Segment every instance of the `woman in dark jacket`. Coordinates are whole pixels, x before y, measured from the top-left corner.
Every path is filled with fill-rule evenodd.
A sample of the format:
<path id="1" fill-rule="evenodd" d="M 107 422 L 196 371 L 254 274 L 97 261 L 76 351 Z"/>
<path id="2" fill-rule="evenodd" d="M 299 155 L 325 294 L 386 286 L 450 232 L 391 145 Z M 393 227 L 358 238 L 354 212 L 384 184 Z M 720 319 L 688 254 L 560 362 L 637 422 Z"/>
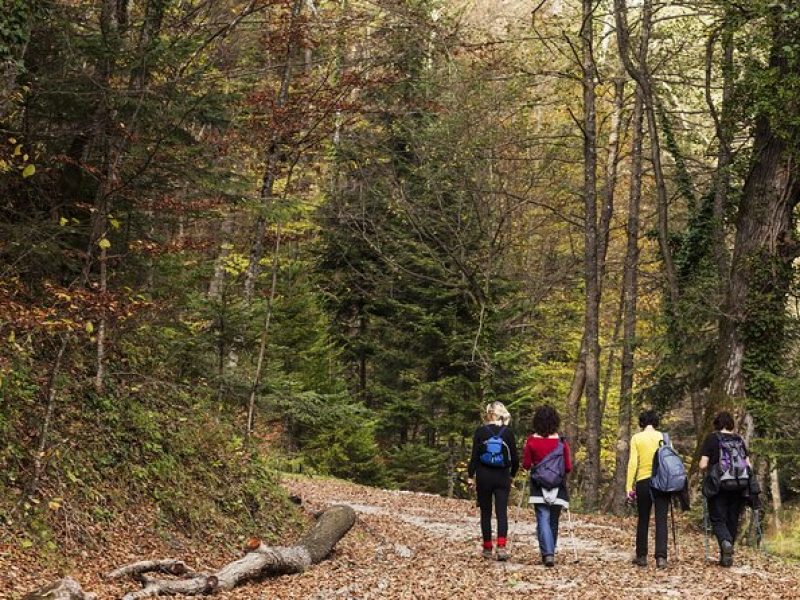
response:
<path id="1" fill-rule="evenodd" d="M 537 523 L 537 535 L 543 564 L 548 567 L 555 566 L 554 557 L 558 536 L 559 521 L 561 510 L 569 507 L 569 497 L 565 478 L 557 487 L 546 489 L 532 478 L 530 482 L 531 487 L 529 503 L 534 505 Z M 528 437 L 523 451 L 523 469 L 527 470 L 534 469 L 550 454 L 558 448 L 559 444 L 563 442 L 564 474 L 571 472 L 572 467 L 569 447 L 566 441 L 562 441 L 558 431 L 560 420 L 558 413 L 550 406 L 544 405 L 535 410 L 533 421 L 534 434 Z"/>
<path id="2" fill-rule="evenodd" d="M 716 415 L 713 423 L 715 431 L 708 435 L 702 444 L 699 468 L 705 473 L 704 492 L 708 507 L 708 515 L 720 548 L 720 566 L 731 567 L 733 560 L 733 554 L 740 516 L 745 506 L 750 489 L 750 465 L 745 444 L 742 438 L 734 432 L 735 422 L 730 412 L 723 411 Z M 725 446 L 725 460 L 730 461 L 733 453 L 738 454 L 741 467 L 746 465 L 747 473 L 743 475 L 741 489 L 720 489 L 719 467 Z M 729 474 L 731 470 L 730 465 L 726 465 Z M 748 481 L 745 487 L 744 478 Z"/>
<path id="3" fill-rule="evenodd" d="M 483 547 L 482 553 L 485 558 L 492 558 L 493 552 L 491 519 L 493 500 L 495 507 L 497 522 L 497 560 L 507 560 L 506 540 L 508 529 L 507 513 L 511 482 L 519 467 L 519 460 L 514 436 L 510 427 L 510 414 L 502 402 L 492 402 L 485 407 L 484 424 L 477 428 L 474 435 L 471 459 L 468 466 L 469 484 L 476 484 L 477 498 L 480 509 Z"/>

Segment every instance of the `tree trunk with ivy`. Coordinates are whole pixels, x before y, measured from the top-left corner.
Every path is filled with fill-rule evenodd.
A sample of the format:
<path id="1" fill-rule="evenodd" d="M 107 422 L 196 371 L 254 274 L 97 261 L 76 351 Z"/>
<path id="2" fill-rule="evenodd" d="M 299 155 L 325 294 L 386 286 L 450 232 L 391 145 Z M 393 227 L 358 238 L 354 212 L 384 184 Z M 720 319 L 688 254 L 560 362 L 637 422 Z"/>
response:
<path id="1" fill-rule="evenodd" d="M 736 220 L 736 235 L 729 282 L 723 306 L 714 374 L 701 437 L 709 430 L 714 415 L 722 408 L 746 408 L 745 415 L 757 404 L 745 401 L 745 396 L 762 404 L 775 401 L 777 392 L 768 377 L 780 374 L 786 337 L 786 301 L 793 274 L 793 261 L 800 254 L 795 232 L 794 210 L 800 200 L 795 144 L 800 132 L 797 123 L 798 106 L 796 100 L 783 106 L 780 114 L 762 112 L 757 118 L 751 167 L 742 192 Z M 769 68 L 778 74 L 777 86 L 799 76 L 797 66 L 789 58 L 795 34 L 790 24 L 784 22 L 774 26 Z"/>

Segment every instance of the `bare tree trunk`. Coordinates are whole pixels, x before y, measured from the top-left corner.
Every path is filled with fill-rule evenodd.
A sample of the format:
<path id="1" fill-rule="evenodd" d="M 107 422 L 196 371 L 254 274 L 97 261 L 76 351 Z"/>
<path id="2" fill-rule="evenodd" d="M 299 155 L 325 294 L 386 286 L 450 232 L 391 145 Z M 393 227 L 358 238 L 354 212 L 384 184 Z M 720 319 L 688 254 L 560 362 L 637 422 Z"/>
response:
<path id="1" fill-rule="evenodd" d="M 216 300 L 220 299 L 225 278 L 225 266 L 233 246 L 234 212 L 228 212 L 224 217 L 220 229 L 220 247 L 215 261 L 214 272 L 211 282 L 209 284 L 208 297 Z"/>
<path id="2" fill-rule="evenodd" d="M 779 481 L 779 474 L 776 462 L 774 459 L 769 461 L 770 467 L 769 471 L 770 485 L 770 494 L 772 502 L 773 512 L 773 519 L 775 528 L 780 535 L 782 528 L 781 518 L 782 504 Z"/>
<path id="3" fill-rule="evenodd" d="M 585 331 L 584 331 L 579 352 L 579 356 L 576 365 L 572 381 L 566 402 L 565 434 L 573 454 L 577 453 L 580 441 L 578 435 L 579 429 L 580 401 L 583 394 L 586 378 L 586 362 L 585 339 Z"/>
<path id="4" fill-rule="evenodd" d="M 630 447 L 634 367 L 636 335 L 638 280 L 640 212 L 642 182 L 643 140 L 643 121 L 644 97 L 642 88 L 637 83 L 637 88 L 632 117 L 633 128 L 631 158 L 631 172 L 626 233 L 627 241 L 623 275 L 623 350 L 621 364 L 620 395 L 617 434 L 617 449 L 613 482 L 612 510 L 616 513 L 620 513 L 624 510 L 626 476 Z M 639 50 L 640 60 L 644 60 L 648 50 L 650 26 L 650 21 L 643 21 Z M 620 52 L 628 52 L 629 48 L 623 48 Z"/>
<path id="5" fill-rule="evenodd" d="M 583 0 L 581 36 L 582 66 L 583 76 L 582 80 L 584 112 L 583 127 L 584 186 L 585 240 L 584 254 L 586 311 L 585 318 L 586 351 L 585 356 L 586 374 L 585 378 L 587 448 L 585 490 L 585 502 L 589 509 L 597 507 L 600 478 L 600 443 L 601 427 L 599 409 L 599 301 L 596 172 L 597 162 L 596 139 L 596 112 L 595 103 L 596 67 L 593 56 L 594 1 Z"/>
<path id="6" fill-rule="evenodd" d="M 263 242 L 267 227 L 267 216 L 263 211 L 272 206 L 274 199 L 274 185 L 280 174 L 281 166 L 286 160 L 288 150 L 285 146 L 285 134 L 276 129 L 281 125 L 276 124 L 267 148 L 266 163 L 260 196 L 262 207 L 255 222 L 248 266 L 245 273 L 244 292 L 244 300 L 249 303 L 253 297 L 256 281 L 260 272 L 260 264 L 264 251 Z M 295 0 L 292 9 L 287 37 L 286 52 L 284 58 L 285 62 L 274 113 L 278 113 L 286 105 L 293 73 L 293 62 L 299 47 L 299 41 L 294 31 L 306 0 Z"/>
<path id="7" fill-rule="evenodd" d="M 36 453 L 33 458 L 33 473 L 25 493 L 18 504 L 17 508 L 26 500 L 36 494 L 44 469 L 43 459 L 48 445 L 51 425 L 54 413 L 57 396 L 56 389 L 56 381 L 59 376 L 63 359 L 68 343 L 68 338 L 66 334 L 61 339 L 58 351 L 54 362 L 48 377 L 47 384 L 43 395 L 46 400 L 45 413 L 42 419 Z"/>
<path id="8" fill-rule="evenodd" d="M 614 12 L 617 29 L 617 38 L 621 58 L 626 69 L 642 90 L 647 127 L 651 145 L 651 158 L 656 186 L 657 208 L 658 239 L 671 306 L 676 306 L 679 295 L 678 282 L 669 241 L 668 202 L 665 179 L 661 159 L 661 148 L 654 103 L 654 92 L 646 56 L 639 56 L 638 66 L 631 56 L 630 35 L 627 16 L 627 0 L 614 0 Z M 644 0 L 642 6 L 642 22 L 652 22 L 652 0 Z"/>
<path id="9" fill-rule="evenodd" d="M 275 231 L 276 237 L 272 264 L 271 283 L 270 291 L 267 302 L 265 321 L 261 337 L 258 358 L 249 400 L 247 417 L 246 434 L 247 439 L 251 436 L 253 428 L 256 398 L 261 379 L 263 369 L 265 362 L 266 351 L 268 344 L 269 334 L 274 302 L 276 293 L 281 235 L 280 225 L 278 224 Z"/>
<path id="10" fill-rule="evenodd" d="M 127 31 L 128 23 L 126 4 L 110 0 L 103 0 L 100 22 L 103 41 L 107 51 L 98 68 L 98 77 L 103 94 L 96 120 L 96 131 L 99 144 L 103 151 L 102 175 L 95 199 L 95 210 L 92 214 L 92 226 L 84 278 L 88 283 L 93 253 L 99 248 L 99 292 L 105 296 L 108 289 L 108 222 L 112 198 L 118 185 L 122 159 L 127 142 L 112 131 L 117 127 L 118 117 L 109 96 L 118 53 L 122 47 L 121 37 Z M 149 54 L 152 50 L 151 44 L 160 31 L 165 7 L 165 3 L 159 0 L 151 0 L 147 5 L 137 48 L 139 64 L 130 71 L 128 89 L 130 97 L 139 97 L 139 105 L 125 125 L 129 136 L 135 131 L 137 118 L 150 77 Z M 102 393 L 104 388 L 106 353 L 107 318 L 104 312 L 99 321 L 96 336 L 96 370 L 94 385 L 97 393 Z"/>
<path id="11" fill-rule="evenodd" d="M 603 281 L 605 273 L 605 263 L 610 237 L 610 225 L 613 214 L 615 189 L 617 180 L 619 159 L 619 141 L 621 129 L 625 82 L 622 78 L 615 80 L 615 97 L 604 181 L 601 197 L 603 201 L 598 228 L 598 305 L 602 296 Z M 580 401 L 583 394 L 586 378 L 586 340 L 585 332 L 582 339 L 570 389 L 566 402 L 565 435 L 569 441 L 571 450 L 575 453 L 579 447 L 579 425 Z"/>
<path id="12" fill-rule="evenodd" d="M 711 92 L 711 73 L 713 61 L 714 36 L 708 41 L 706 57 L 706 83 L 705 88 L 706 100 L 715 123 L 717 137 L 719 145 L 717 156 L 717 164 L 714 182 L 713 217 L 713 230 L 714 252 L 721 285 L 724 286 L 729 267 L 729 258 L 725 240 L 725 223 L 730 185 L 732 156 L 731 146 L 733 133 L 731 122 L 731 99 L 733 91 L 733 36 L 727 24 L 723 31 L 723 69 L 721 116 L 715 109 Z M 724 287 L 720 290 L 724 293 Z"/>

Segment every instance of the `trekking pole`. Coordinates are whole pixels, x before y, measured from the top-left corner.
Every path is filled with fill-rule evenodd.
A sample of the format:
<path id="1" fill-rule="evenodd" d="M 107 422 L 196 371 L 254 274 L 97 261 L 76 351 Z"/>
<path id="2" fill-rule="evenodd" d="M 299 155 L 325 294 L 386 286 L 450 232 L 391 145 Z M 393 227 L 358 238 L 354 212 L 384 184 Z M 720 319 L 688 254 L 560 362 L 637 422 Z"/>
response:
<path id="1" fill-rule="evenodd" d="M 760 517 L 760 509 L 753 509 L 753 517 L 755 524 L 755 528 L 756 546 L 757 550 L 761 550 L 761 546 L 763 534 Z"/>
<path id="2" fill-rule="evenodd" d="M 571 511 L 568 505 L 566 509 L 568 517 L 568 520 L 572 545 L 573 549 L 574 559 L 573 563 L 577 564 L 579 562 L 577 550 L 577 546 L 574 534 L 573 524 L 571 516 Z"/>
<path id="3" fill-rule="evenodd" d="M 673 498 L 670 498 L 670 505 L 669 503 L 671 521 L 672 525 L 672 532 L 673 542 L 675 554 L 675 559 L 678 560 L 679 556 L 677 540 L 676 533 L 676 528 L 674 516 L 674 506 Z"/>
<path id="4" fill-rule="evenodd" d="M 527 485 L 527 478 L 523 483 L 522 489 L 520 493 L 520 498 L 515 515 L 512 527 L 507 540 L 508 545 L 511 546 L 512 541 L 517 529 L 517 522 L 519 518 L 525 496 L 525 492 Z"/>
<path id="5" fill-rule="evenodd" d="M 709 534 L 709 520 L 707 499 L 704 495 L 703 500 L 703 525 L 705 540 L 705 559 L 706 563 L 710 562 Z"/>

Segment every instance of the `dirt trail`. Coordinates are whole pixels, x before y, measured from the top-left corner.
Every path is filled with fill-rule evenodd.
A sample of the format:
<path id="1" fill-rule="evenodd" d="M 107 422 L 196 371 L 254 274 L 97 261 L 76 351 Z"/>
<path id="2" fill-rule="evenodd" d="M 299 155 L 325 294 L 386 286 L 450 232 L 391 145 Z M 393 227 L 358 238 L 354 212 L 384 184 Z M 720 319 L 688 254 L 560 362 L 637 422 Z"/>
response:
<path id="1" fill-rule="evenodd" d="M 337 503 L 351 504 L 359 516 L 354 529 L 338 544 L 331 558 L 299 575 L 285 576 L 246 586 L 216 597 L 232 600 L 305 599 L 373 599 L 474 598 L 480 599 L 527 598 L 543 592 L 553 598 L 600 599 L 669 597 L 696 598 L 800 598 L 800 568 L 745 549 L 737 551 L 735 568 L 726 570 L 704 562 L 703 538 L 679 517 L 679 558 L 671 556 L 668 570 L 641 569 L 630 564 L 635 519 L 573 514 L 573 523 L 579 562 L 575 565 L 567 521 L 563 519 L 555 569 L 547 569 L 539 564 L 532 512 L 526 508 L 514 527 L 515 506 L 512 510 L 512 559 L 505 564 L 480 558 L 477 510 L 472 502 L 406 492 L 379 490 L 334 480 L 287 478 L 284 485 L 293 493 L 302 496 L 306 509 L 316 511 Z M 198 568 L 212 568 L 232 558 L 211 539 L 206 547 L 182 546 L 165 553 L 165 546 L 143 540 L 140 546 L 117 552 L 112 542 L 107 553 L 85 556 L 68 571 L 90 591 L 97 592 L 100 598 L 118 598 L 131 584 L 111 584 L 100 579 L 100 574 L 133 558 L 179 557 Z M 16 564 L 16 574 L 1 582 L 0 598 L 18 599 L 38 581 L 54 578 L 52 573 L 35 570 L 36 565 Z"/>

